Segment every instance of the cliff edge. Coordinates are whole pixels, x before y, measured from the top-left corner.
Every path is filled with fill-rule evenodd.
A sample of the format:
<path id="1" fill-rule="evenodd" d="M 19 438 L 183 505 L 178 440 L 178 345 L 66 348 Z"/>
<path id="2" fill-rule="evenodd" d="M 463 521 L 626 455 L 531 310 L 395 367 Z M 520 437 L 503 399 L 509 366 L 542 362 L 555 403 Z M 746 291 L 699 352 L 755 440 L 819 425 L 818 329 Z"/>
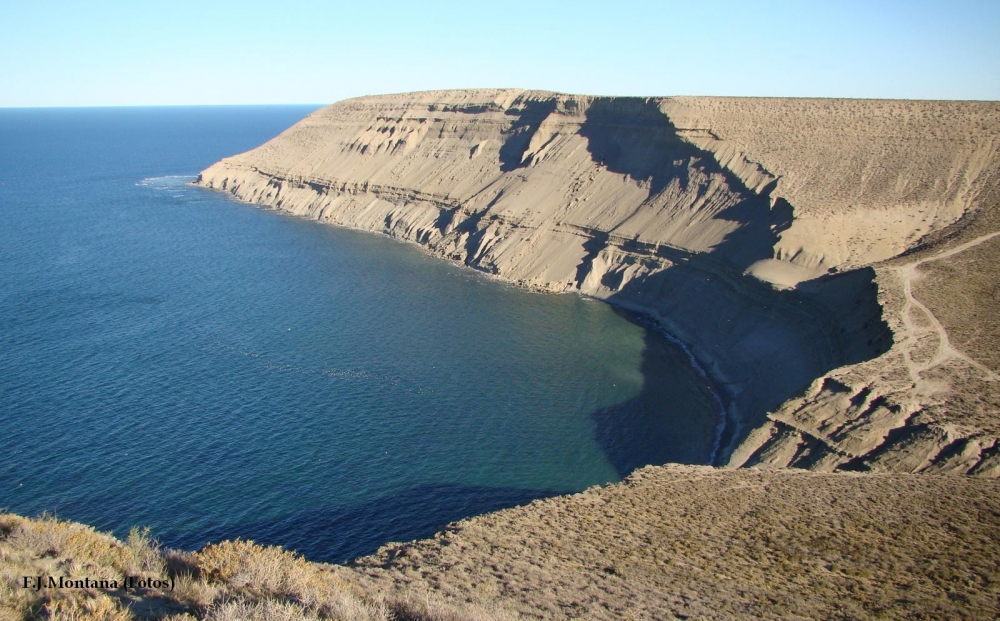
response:
<path id="1" fill-rule="evenodd" d="M 998 279 L 1000 168 L 1000 103 L 962 102 L 710 98 L 606 98 L 509 89 L 426 92 L 352 99 L 321 109 L 260 148 L 223 160 L 204 171 L 196 183 L 231 193 L 237 198 L 343 227 L 379 232 L 420 244 L 432 253 L 536 290 L 584 293 L 652 316 L 685 344 L 720 387 L 727 404 L 727 423 L 715 458 L 716 464 L 800 467 L 815 470 L 937 471 L 1000 476 L 1000 359 L 992 346 L 1000 335 Z"/>

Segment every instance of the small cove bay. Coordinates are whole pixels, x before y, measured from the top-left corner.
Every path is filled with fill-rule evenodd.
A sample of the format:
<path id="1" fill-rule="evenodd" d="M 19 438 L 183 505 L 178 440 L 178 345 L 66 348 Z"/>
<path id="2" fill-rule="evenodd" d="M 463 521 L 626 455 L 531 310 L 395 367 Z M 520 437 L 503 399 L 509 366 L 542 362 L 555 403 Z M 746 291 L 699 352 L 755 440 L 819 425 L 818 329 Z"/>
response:
<path id="1" fill-rule="evenodd" d="M 449 521 L 617 480 L 650 462 L 707 463 L 717 426 L 712 394 L 681 348 L 603 303 L 574 296 L 533 294 L 426 255 L 416 247 L 376 235 L 335 228 L 261 209 L 188 185 L 200 170 L 218 159 L 259 145 L 315 108 L 272 107 L 49 109 L 0 109 L 0 430 L 0 507 L 30 516 L 46 512 L 124 534 L 132 525 L 147 525 L 164 545 L 194 550 L 211 541 L 239 537 L 295 549 L 313 560 L 342 562 L 374 551 L 382 543 L 430 536 Z"/>

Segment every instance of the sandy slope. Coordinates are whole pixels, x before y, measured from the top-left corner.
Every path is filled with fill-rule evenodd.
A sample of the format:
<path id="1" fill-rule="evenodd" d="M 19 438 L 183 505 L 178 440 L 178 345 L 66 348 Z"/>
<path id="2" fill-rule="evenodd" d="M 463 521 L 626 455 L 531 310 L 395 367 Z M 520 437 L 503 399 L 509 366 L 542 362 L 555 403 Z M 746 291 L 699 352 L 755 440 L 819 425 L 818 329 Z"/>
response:
<path id="1" fill-rule="evenodd" d="M 1000 475 L 996 421 L 1000 394 L 994 376 L 965 349 L 984 343 L 978 325 L 995 317 L 996 299 L 983 299 L 988 310 L 957 315 L 949 310 L 946 279 L 924 286 L 916 278 L 927 267 L 958 260 L 1000 226 L 993 221 L 1000 181 L 1000 105 L 992 102 L 951 102 L 710 98 L 601 98 L 509 89 L 413 93 L 352 99 L 322 109 L 260 148 L 226 159 L 204 171 L 198 182 L 247 200 L 338 225 L 380 232 L 421 244 L 433 253 L 528 287 L 549 291 L 577 291 L 651 314 L 687 345 L 720 386 L 730 410 L 718 462 L 732 464 L 909 471 L 933 469 Z M 963 327 L 962 340 L 948 339 L 949 330 Z M 914 259 L 893 259 L 916 249 Z M 952 253 L 949 244 L 971 243 Z"/>
<path id="2" fill-rule="evenodd" d="M 776 255 L 799 265 L 862 266 L 900 254 L 928 233 L 959 220 L 990 184 L 996 184 L 996 159 L 1000 126 L 1000 106 L 992 102 L 958 102 L 879 100 L 688 98 L 670 98 L 663 107 L 684 137 L 710 151 L 749 183 L 775 183 L 772 194 L 788 201 L 795 209 L 794 221 L 776 246 Z M 762 164 L 768 174 L 750 171 L 737 158 Z"/>

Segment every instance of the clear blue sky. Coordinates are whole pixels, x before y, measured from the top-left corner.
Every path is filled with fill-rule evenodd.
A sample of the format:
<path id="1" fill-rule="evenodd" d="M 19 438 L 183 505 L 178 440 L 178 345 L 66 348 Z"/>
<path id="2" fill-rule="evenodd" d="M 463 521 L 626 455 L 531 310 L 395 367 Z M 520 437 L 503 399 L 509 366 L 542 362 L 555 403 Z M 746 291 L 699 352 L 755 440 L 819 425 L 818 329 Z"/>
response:
<path id="1" fill-rule="evenodd" d="M 509 0 L 328 2 L 301 0 L 190 2 L 0 0 L 0 107 L 25 106 L 323 103 L 366 94 L 463 87 L 524 87 L 586 94 L 796 96 L 961 99 L 1000 99 L 1000 1 L 838 1 L 643 2 L 623 0 L 559 2 Z"/>

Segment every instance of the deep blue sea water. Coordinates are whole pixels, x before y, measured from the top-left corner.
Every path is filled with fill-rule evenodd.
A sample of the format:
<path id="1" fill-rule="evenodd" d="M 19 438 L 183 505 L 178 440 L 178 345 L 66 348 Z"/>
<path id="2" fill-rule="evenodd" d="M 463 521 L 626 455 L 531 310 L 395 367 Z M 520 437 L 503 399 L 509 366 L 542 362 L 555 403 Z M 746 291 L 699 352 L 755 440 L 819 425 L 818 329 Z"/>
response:
<path id="1" fill-rule="evenodd" d="M 619 479 L 637 466 L 662 462 L 705 463 L 709 457 L 716 423 L 709 391 L 677 347 L 604 304 L 571 295 L 534 295 L 428 256 L 417 248 L 374 235 L 342 230 L 243 204 L 186 184 L 210 163 L 267 141 L 313 108 L 247 107 L 0 110 L 0 507 L 31 516 L 44 511 L 123 534 L 133 525 L 148 525 L 165 545 L 188 549 L 237 536 L 296 549 L 314 560 L 345 561 L 389 541 L 430 536 L 449 521 Z"/>

